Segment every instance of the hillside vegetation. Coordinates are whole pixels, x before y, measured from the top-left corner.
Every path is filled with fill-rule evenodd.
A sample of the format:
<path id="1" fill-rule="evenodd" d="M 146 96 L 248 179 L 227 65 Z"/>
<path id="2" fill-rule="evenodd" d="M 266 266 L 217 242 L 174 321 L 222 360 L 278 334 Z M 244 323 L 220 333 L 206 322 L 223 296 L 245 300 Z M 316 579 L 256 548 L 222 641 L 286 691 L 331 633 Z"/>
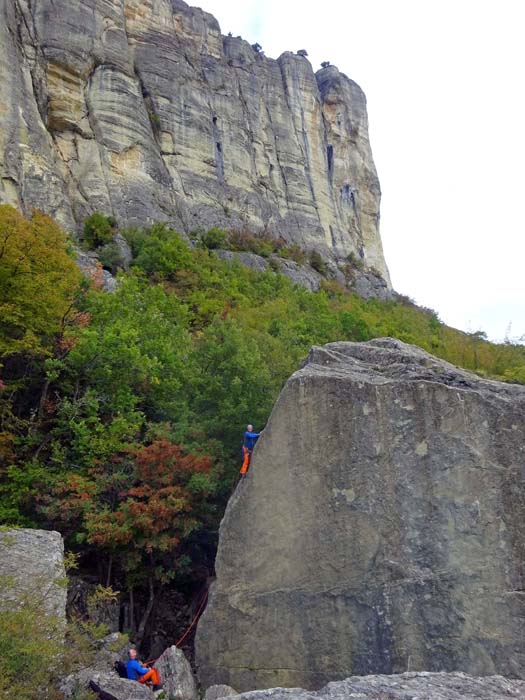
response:
<path id="1" fill-rule="evenodd" d="M 209 234 L 192 248 L 176 233 L 158 224 L 145 231 L 124 231 L 133 251 L 132 271 L 120 273 L 118 289 L 111 295 L 100 290 L 99 274 L 89 281 L 81 278 L 65 236 L 51 219 L 37 213 L 28 221 L 9 206 L 0 206 L 0 476 L 0 521 L 5 524 L 57 528 L 103 584 L 126 592 L 141 591 L 148 601 L 131 625 L 139 639 L 159 591 L 167 585 L 184 585 L 207 578 L 213 563 L 214 536 L 227 498 L 237 478 L 241 436 L 248 421 L 262 428 L 284 382 L 300 365 L 312 345 L 339 340 L 362 341 L 388 335 L 419 346 L 451 362 L 484 375 L 506 381 L 525 382 L 525 347 L 491 344 L 479 333 L 469 335 L 444 326 L 434 312 L 418 308 L 406 300 L 384 303 L 362 300 L 328 279 L 317 294 L 302 289 L 274 270 L 262 274 L 218 259 L 211 249 L 223 242 L 220 234 Z M 115 266 L 112 222 L 99 215 L 86 226 L 86 238 Z"/>

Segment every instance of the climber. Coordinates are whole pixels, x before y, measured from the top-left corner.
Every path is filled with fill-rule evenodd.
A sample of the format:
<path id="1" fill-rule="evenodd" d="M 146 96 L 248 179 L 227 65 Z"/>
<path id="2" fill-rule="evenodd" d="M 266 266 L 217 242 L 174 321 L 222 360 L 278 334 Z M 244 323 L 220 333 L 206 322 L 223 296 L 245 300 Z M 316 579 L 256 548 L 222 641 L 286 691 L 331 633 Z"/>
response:
<path id="1" fill-rule="evenodd" d="M 137 650 L 131 647 L 128 652 L 129 658 L 126 665 L 127 675 L 128 679 L 137 681 L 142 684 L 150 682 L 152 683 L 153 690 L 159 690 L 161 686 L 160 674 L 157 669 L 154 668 L 142 667 L 136 658 L 137 656 Z"/>
<path id="2" fill-rule="evenodd" d="M 249 423 L 247 430 L 244 434 L 242 449 L 243 459 L 241 470 L 240 469 L 241 478 L 247 474 L 249 467 L 254 446 L 261 433 L 257 433 L 253 432 L 253 426 Z"/>

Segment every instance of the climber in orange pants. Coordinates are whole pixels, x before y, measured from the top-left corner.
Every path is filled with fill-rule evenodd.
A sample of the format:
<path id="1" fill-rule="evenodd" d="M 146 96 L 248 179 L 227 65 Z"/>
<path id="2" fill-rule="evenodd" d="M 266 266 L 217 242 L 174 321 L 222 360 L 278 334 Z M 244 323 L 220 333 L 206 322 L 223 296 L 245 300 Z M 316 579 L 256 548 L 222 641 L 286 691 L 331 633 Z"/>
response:
<path id="1" fill-rule="evenodd" d="M 248 471 L 251 459 L 251 455 L 256 442 L 260 435 L 260 433 L 253 432 L 253 426 L 249 423 L 247 430 L 244 434 L 242 449 L 243 461 L 240 472 L 241 477 L 244 477 Z"/>
<path id="2" fill-rule="evenodd" d="M 149 681 L 155 686 L 160 686 L 161 683 L 160 674 L 156 668 L 150 668 L 150 670 L 139 678 L 139 683 L 144 684 Z"/>

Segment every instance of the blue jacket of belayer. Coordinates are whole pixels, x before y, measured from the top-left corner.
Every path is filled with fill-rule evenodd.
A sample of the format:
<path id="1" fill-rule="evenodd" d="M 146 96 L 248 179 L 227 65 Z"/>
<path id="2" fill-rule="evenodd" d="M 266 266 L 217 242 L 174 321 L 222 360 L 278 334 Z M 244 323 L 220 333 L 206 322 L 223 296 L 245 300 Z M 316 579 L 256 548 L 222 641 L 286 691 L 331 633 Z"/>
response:
<path id="1" fill-rule="evenodd" d="M 143 675 L 147 673 L 149 669 L 141 666 L 139 662 L 135 659 L 129 659 L 126 664 L 126 668 L 128 679 L 137 681 Z"/>
<path id="2" fill-rule="evenodd" d="M 255 443 L 259 437 L 260 433 L 246 431 L 244 435 L 243 446 L 249 449 L 249 450 L 253 450 Z"/>

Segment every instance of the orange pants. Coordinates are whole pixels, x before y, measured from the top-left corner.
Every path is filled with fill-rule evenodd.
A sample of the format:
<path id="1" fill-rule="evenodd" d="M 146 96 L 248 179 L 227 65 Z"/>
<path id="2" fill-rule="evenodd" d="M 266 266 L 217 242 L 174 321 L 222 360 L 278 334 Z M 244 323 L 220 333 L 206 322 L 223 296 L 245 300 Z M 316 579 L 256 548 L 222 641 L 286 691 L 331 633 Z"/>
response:
<path id="1" fill-rule="evenodd" d="M 248 471 L 249 466 L 250 464 L 251 456 L 251 452 L 247 447 L 243 446 L 243 452 L 244 456 L 242 466 L 240 472 L 241 475 L 245 475 Z"/>
<path id="2" fill-rule="evenodd" d="M 140 677 L 139 681 L 142 685 L 148 681 L 150 681 L 155 685 L 160 685 L 161 681 L 160 674 L 157 669 L 151 668 L 147 673 Z"/>

